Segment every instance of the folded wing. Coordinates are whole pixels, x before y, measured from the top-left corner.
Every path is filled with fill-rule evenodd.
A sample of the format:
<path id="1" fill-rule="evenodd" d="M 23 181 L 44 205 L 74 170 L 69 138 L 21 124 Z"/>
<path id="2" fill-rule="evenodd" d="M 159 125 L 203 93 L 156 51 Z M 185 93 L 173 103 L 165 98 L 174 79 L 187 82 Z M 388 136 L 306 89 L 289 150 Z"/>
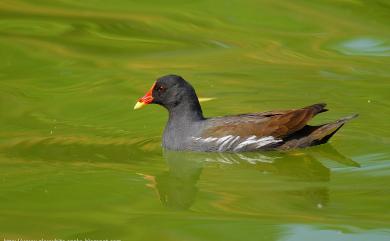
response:
<path id="1" fill-rule="evenodd" d="M 209 120 L 209 125 L 202 133 L 202 137 L 206 138 L 211 137 L 238 136 L 242 138 L 254 136 L 259 138 L 266 137 L 282 138 L 291 135 L 306 126 L 307 122 L 317 114 L 326 111 L 325 104 L 321 103 L 298 109 L 282 111 L 277 111 L 229 116 L 214 118 Z"/>

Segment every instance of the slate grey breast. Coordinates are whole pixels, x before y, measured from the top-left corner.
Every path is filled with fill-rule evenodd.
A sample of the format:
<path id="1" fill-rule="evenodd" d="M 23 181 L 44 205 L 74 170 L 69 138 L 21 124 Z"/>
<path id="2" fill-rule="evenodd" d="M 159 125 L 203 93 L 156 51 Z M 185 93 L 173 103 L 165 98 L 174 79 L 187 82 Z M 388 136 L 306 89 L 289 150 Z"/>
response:
<path id="1" fill-rule="evenodd" d="M 138 109 L 147 104 L 158 104 L 166 108 L 169 113 L 169 118 L 164 131 L 162 143 L 163 148 L 171 150 L 177 150 L 225 152 L 235 152 L 269 150 L 286 150 L 296 148 L 301 148 L 325 143 L 348 121 L 355 118 L 357 114 L 342 118 L 333 122 L 317 126 L 310 126 L 306 124 L 316 115 L 326 111 L 324 103 L 315 104 L 303 108 L 279 111 L 274 111 L 208 118 L 204 117 L 197 95 L 193 87 L 179 75 L 166 75 L 156 80 L 151 89 L 136 104 L 134 109 Z"/>

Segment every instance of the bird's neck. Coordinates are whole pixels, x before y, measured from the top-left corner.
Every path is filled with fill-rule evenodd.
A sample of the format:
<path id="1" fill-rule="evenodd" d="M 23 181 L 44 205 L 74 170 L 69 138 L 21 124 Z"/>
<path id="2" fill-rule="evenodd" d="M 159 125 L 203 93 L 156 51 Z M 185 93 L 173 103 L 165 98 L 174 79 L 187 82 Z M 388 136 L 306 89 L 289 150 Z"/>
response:
<path id="1" fill-rule="evenodd" d="M 196 101 L 184 101 L 174 107 L 168 108 L 169 114 L 169 119 L 165 128 L 163 136 L 163 147 L 169 149 L 180 149 L 184 145 L 188 138 L 192 136 L 199 131 L 199 128 L 202 124 L 204 119 L 200 105 L 198 100 L 196 97 Z"/>
<path id="2" fill-rule="evenodd" d="M 199 102 L 197 98 L 196 100 L 188 101 L 183 101 L 177 105 L 173 107 L 168 109 L 169 115 L 169 122 L 176 123 L 174 124 L 182 125 L 188 123 L 199 121 L 204 119 L 201 107 Z"/>

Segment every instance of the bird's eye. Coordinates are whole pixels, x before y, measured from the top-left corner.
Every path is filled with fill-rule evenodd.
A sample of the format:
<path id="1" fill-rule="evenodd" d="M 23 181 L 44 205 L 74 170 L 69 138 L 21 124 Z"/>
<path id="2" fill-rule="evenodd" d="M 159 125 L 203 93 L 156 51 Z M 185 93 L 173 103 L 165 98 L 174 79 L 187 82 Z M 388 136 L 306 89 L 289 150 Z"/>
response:
<path id="1" fill-rule="evenodd" d="M 157 90 L 158 90 L 159 93 L 164 93 L 166 90 L 167 89 L 163 86 L 159 86 Z"/>

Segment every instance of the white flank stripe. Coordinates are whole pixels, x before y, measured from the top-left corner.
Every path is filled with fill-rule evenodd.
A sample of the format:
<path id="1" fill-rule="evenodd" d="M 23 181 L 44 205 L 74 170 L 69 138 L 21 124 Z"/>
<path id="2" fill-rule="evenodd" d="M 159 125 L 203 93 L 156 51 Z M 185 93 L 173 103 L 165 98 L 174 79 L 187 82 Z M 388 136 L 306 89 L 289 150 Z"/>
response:
<path id="1" fill-rule="evenodd" d="M 232 137 L 233 136 L 229 135 L 218 139 L 217 142 L 217 144 L 219 144 L 226 141 Z"/>
<path id="2" fill-rule="evenodd" d="M 271 136 L 267 137 L 264 137 L 256 139 L 256 136 L 252 136 L 248 138 L 243 142 L 241 143 L 236 147 L 235 146 L 234 151 L 238 151 L 249 145 L 256 144 L 256 148 L 260 148 L 261 147 L 272 143 L 276 143 L 281 141 L 282 140 L 278 140 Z"/>
<path id="3" fill-rule="evenodd" d="M 235 136 L 230 135 L 219 138 L 215 137 L 202 138 L 200 137 L 192 137 L 193 140 L 197 142 L 208 143 L 213 143 L 216 145 L 215 148 L 218 148 L 218 151 L 225 151 L 229 150 L 233 147 L 233 151 L 240 151 L 244 149 L 246 147 L 251 145 L 255 145 L 254 148 L 259 148 L 273 143 L 277 143 L 282 141 L 271 136 L 258 138 L 254 135 L 247 138 L 242 138 L 239 136 Z M 240 142 L 238 141 L 243 141 L 236 146 L 235 146 L 237 142 Z"/>
<path id="4" fill-rule="evenodd" d="M 211 142 L 217 140 L 218 138 L 209 137 L 207 138 L 202 140 L 205 142 Z"/>
<path id="5" fill-rule="evenodd" d="M 259 143 L 258 142 L 257 148 L 273 143 L 276 143 L 281 141 L 282 140 L 277 140 L 275 139 L 271 136 L 263 138 L 259 139 L 262 141 Z"/>
<path id="6" fill-rule="evenodd" d="M 226 137 L 224 141 L 220 146 L 218 149 L 219 151 L 223 151 L 225 146 L 234 138 L 234 137 L 230 135 Z"/>
<path id="7" fill-rule="evenodd" d="M 231 142 L 227 148 L 225 149 L 230 149 L 233 144 L 238 140 L 241 138 L 238 136 L 236 136 Z"/>
<path id="8" fill-rule="evenodd" d="M 249 137 L 244 141 L 239 144 L 239 145 L 234 148 L 234 151 L 236 151 L 243 148 L 244 147 L 248 145 L 249 145 L 253 144 L 257 142 L 256 137 L 257 136 L 251 136 Z"/>

